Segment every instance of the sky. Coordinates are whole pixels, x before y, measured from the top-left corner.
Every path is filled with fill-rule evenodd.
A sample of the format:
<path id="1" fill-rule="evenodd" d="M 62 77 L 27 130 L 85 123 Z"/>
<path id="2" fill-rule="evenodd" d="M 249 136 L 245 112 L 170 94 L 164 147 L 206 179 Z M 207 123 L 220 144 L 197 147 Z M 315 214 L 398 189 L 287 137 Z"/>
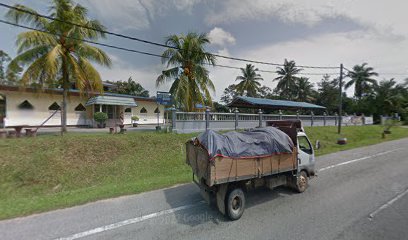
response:
<path id="1" fill-rule="evenodd" d="M 191 31 L 208 34 L 212 43 L 206 48 L 210 52 L 235 57 L 283 64 L 284 59 L 295 60 L 298 65 L 325 66 L 339 66 L 342 62 L 346 68 L 351 69 L 354 65 L 366 62 L 380 74 L 378 80 L 394 78 L 399 82 L 408 77 L 408 29 L 405 25 L 408 21 L 408 1 L 400 0 L 305 0 L 299 1 L 289 0 L 121 0 L 78 0 L 77 2 L 88 8 L 90 17 L 98 19 L 111 31 L 160 43 L 164 43 L 166 37 L 172 34 L 185 34 Z M 113 63 L 112 69 L 97 67 L 103 79 L 112 81 L 127 80 L 130 76 L 155 95 L 157 91 L 167 91 L 171 85 L 167 84 L 156 88 L 155 80 L 165 68 L 160 58 L 147 56 L 110 49 L 103 49 L 111 56 Z M 236 76 L 240 75 L 240 70 L 215 67 L 208 67 L 211 80 L 215 83 L 216 91 L 212 94 L 217 101 L 227 86 L 235 82 Z M 159 54 L 163 52 L 164 48 L 124 39 L 109 36 L 99 42 Z M 20 30 L 0 23 L 0 49 L 12 56 L 16 55 L 15 39 Z M 35 9 L 42 14 L 48 14 L 49 0 L 0 0 L 7 4 L 23 4 Z M 317 83 L 325 72 L 337 78 L 339 70 L 304 69 L 303 73 L 322 74 L 320 75 L 307 75 L 312 83 Z M 274 73 L 260 73 L 264 79 L 262 83 L 273 89 L 276 85 Z M 216 63 L 237 67 L 245 67 L 246 63 L 218 58 Z M 260 70 L 275 71 L 276 67 L 267 65 L 255 64 Z M 0 7 L 0 18 L 4 19 L 6 9 Z M 348 89 L 348 94 L 352 94 L 352 89 Z"/>

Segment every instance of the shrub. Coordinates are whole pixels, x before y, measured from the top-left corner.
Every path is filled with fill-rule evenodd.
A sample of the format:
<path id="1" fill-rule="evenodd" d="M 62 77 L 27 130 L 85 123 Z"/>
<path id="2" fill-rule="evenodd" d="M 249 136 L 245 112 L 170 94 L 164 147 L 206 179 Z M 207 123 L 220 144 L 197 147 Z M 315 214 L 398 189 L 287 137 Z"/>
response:
<path id="1" fill-rule="evenodd" d="M 137 116 L 132 116 L 131 119 L 133 121 L 139 121 L 139 117 Z"/>
<path id="2" fill-rule="evenodd" d="M 99 123 L 102 124 L 108 119 L 108 117 L 107 113 L 101 112 L 96 112 L 94 115 L 94 120 Z"/>

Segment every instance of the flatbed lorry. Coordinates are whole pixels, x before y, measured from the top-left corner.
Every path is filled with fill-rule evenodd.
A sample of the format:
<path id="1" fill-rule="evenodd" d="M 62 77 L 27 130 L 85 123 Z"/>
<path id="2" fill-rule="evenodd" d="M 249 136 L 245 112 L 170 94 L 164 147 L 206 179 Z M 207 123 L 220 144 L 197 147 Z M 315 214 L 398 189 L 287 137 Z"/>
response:
<path id="1" fill-rule="evenodd" d="M 300 193 L 304 192 L 308 186 L 309 178 L 315 176 L 315 164 L 314 151 L 312 145 L 302 127 L 301 121 L 296 120 L 294 121 L 266 121 L 267 128 L 274 128 L 278 129 L 288 136 L 293 143 L 291 152 L 284 154 L 275 154 L 240 158 L 229 157 L 221 155 L 217 155 L 211 158 L 209 151 L 196 139 L 191 140 L 186 143 L 186 163 L 192 168 L 193 174 L 193 181 L 199 186 L 201 194 L 205 200 L 209 203 L 214 199 L 219 210 L 222 214 L 226 215 L 232 220 L 236 220 L 240 218 L 244 212 L 246 201 L 246 193 L 251 189 L 263 186 L 272 189 L 279 186 L 285 185 L 291 187 Z"/>

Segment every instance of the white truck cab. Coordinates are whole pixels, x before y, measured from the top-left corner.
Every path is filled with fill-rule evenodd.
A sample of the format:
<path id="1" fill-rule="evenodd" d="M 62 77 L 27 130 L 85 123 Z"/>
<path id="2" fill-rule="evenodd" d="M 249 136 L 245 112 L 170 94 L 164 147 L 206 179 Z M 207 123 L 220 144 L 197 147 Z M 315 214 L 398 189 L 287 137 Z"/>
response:
<path id="1" fill-rule="evenodd" d="M 314 151 L 311 143 L 307 136 L 303 131 L 299 131 L 297 134 L 297 138 L 298 164 L 298 172 L 305 171 L 308 175 L 309 176 L 314 176 L 315 174 L 315 162 Z"/>

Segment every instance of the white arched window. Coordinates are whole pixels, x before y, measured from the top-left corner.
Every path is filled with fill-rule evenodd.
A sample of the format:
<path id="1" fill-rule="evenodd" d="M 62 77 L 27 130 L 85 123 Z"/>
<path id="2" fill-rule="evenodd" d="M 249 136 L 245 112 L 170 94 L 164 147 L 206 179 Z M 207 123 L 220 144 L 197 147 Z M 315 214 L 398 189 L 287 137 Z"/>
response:
<path id="1" fill-rule="evenodd" d="M 23 110 L 33 110 L 34 108 L 32 104 L 27 100 L 24 101 L 18 105 L 18 109 Z"/>
<path id="2" fill-rule="evenodd" d="M 49 106 L 48 109 L 50 111 L 54 111 L 61 110 L 61 108 L 58 103 L 55 102 Z"/>

